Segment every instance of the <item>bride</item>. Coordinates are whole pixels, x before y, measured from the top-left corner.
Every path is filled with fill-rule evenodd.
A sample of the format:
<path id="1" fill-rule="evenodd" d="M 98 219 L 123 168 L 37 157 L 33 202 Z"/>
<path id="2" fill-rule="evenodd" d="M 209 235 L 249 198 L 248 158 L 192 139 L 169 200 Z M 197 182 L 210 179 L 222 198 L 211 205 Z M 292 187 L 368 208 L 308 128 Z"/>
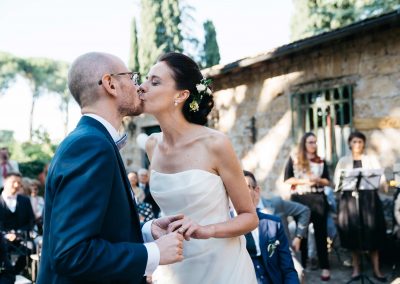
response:
<path id="1" fill-rule="evenodd" d="M 146 150 L 152 169 L 150 183 L 151 193 L 163 212 L 169 215 L 183 212 L 185 219 L 170 225 L 170 230 L 177 230 L 185 236 L 183 262 L 159 267 L 153 275 L 154 282 L 171 284 L 192 283 L 235 284 L 256 283 L 254 268 L 246 249 L 244 234 L 256 228 L 258 221 L 239 162 L 230 141 L 224 134 L 206 127 L 207 117 L 214 104 L 208 80 L 204 79 L 196 63 L 188 57 L 179 53 L 168 53 L 160 58 L 158 62 L 152 67 L 145 82 L 141 86 L 141 97 L 144 102 L 144 112 L 155 116 L 163 132 L 151 135 L 146 144 Z M 237 213 L 236 217 L 230 218 L 229 197 Z"/>

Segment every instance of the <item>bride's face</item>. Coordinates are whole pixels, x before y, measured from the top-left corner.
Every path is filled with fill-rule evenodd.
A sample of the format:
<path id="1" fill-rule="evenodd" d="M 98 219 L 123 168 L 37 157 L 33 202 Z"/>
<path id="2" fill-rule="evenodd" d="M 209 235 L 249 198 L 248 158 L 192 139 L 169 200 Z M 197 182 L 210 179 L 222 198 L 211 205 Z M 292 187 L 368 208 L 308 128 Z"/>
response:
<path id="1" fill-rule="evenodd" d="M 174 104 L 176 96 L 179 92 L 175 86 L 175 82 L 172 76 L 172 71 L 165 62 L 159 62 L 152 67 L 145 80 L 140 87 L 142 89 L 142 93 L 141 98 L 144 102 L 144 112 L 151 114 L 157 114 L 161 112 L 168 111 L 172 111 L 176 108 Z"/>

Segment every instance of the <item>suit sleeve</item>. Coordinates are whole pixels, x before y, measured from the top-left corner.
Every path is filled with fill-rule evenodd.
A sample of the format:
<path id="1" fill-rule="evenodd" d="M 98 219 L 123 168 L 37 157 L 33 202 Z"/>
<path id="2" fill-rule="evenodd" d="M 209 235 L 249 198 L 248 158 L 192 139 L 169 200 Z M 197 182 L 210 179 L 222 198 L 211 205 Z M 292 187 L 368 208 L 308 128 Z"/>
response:
<path id="1" fill-rule="evenodd" d="M 285 234 L 282 223 L 280 221 L 277 236 L 278 241 L 279 239 L 280 245 L 278 246 L 279 254 L 278 252 L 279 258 L 279 266 L 282 272 L 284 281 L 283 282 L 283 283 L 288 284 L 299 284 L 298 274 L 297 273 L 294 267 L 294 266 L 291 254 L 289 247 L 288 240 Z"/>
<path id="2" fill-rule="evenodd" d="M 147 251 L 144 245 L 140 243 L 112 243 L 99 237 L 102 229 L 102 223 L 106 212 L 111 191 L 118 189 L 112 188 L 116 164 L 114 150 L 111 144 L 96 136 L 83 138 L 71 143 L 69 147 L 59 154 L 51 174 L 50 185 L 52 197 L 52 213 L 49 228 L 49 249 L 51 265 L 57 273 L 70 277 L 78 277 L 89 281 L 124 280 L 140 279 L 144 275 L 147 261 Z"/>
<path id="3" fill-rule="evenodd" d="M 296 231 L 296 236 L 300 236 L 304 238 L 309 224 L 310 216 L 310 209 L 306 206 L 299 203 L 298 202 L 286 201 L 281 198 L 280 197 L 281 200 L 283 209 L 285 216 L 291 216 L 295 219 L 297 224 Z"/>

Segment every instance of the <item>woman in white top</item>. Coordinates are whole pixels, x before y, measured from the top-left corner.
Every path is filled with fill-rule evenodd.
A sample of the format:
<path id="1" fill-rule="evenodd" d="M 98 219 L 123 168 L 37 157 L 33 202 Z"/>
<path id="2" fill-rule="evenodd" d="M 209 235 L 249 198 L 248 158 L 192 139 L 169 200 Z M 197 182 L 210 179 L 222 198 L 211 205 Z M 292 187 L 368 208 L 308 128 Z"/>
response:
<path id="1" fill-rule="evenodd" d="M 357 207 L 356 200 L 353 196 L 352 191 L 341 190 L 339 203 L 338 220 L 339 233 L 342 247 L 352 250 L 353 270 L 352 279 L 357 281 L 360 277 L 360 250 L 369 250 L 374 273 L 374 278 L 381 282 L 386 282 L 386 278 L 382 274 L 379 267 L 379 255 L 378 251 L 385 242 L 386 229 L 382 206 L 377 190 L 359 190 L 359 200 L 362 223 L 362 240 L 358 238 L 360 226 L 360 216 Z M 367 169 L 380 169 L 381 167 L 378 161 L 374 156 L 366 155 L 364 153 L 366 141 L 366 137 L 363 133 L 355 131 L 351 133 L 348 139 L 348 143 L 352 153 L 348 156 L 343 157 L 339 160 L 335 170 L 335 183 L 337 188 L 340 182 L 340 176 L 341 170 L 346 169 L 360 168 Z M 381 179 L 381 186 L 382 190 L 386 190 L 386 182 L 384 174 Z"/>

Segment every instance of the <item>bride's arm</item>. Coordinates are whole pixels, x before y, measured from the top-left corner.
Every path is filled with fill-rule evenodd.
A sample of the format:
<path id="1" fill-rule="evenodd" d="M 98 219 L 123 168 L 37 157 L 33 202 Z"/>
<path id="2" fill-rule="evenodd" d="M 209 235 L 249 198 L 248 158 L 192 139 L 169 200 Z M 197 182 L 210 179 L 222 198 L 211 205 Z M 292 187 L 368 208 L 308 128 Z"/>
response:
<path id="1" fill-rule="evenodd" d="M 242 168 L 229 139 L 224 134 L 220 134 L 214 140 L 212 144 L 212 155 L 215 159 L 216 169 L 222 179 L 229 196 L 237 213 L 237 216 L 229 221 L 222 223 L 212 225 L 214 228 L 214 237 L 219 238 L 231 237 L 235 236 L 242 235 L 254 229 L 258 226 L 258 217 L 255 210 L 255 206 L 252 202 L 248 187 L 245 180 Z"/>
<path id="2" fill-rule="evenodd" d="M 239 236 L 255 229 L 258 225 L 258 217 L 255 210 L 255 207 L 252 202 L 248 187 L 245 180 L 243 172 L 238 159 L 229 140 L 225 135 L 219 133 L 213 136 L 210 142 L 207 146 L 209 158 L 215 166 L 214 169 L 220 176 L 237 213 L 236 217 L 228 221 L 219 223 L 202 226 L 187 217 L 171 224 L 169 230 L 174 232 L 177 228 L 179 233 L 184 233 L 185 239 L 189 240 L 190 238 L 203 239 L 207 239 L 212 237 L 217 238 L 226 238 Z"/>

